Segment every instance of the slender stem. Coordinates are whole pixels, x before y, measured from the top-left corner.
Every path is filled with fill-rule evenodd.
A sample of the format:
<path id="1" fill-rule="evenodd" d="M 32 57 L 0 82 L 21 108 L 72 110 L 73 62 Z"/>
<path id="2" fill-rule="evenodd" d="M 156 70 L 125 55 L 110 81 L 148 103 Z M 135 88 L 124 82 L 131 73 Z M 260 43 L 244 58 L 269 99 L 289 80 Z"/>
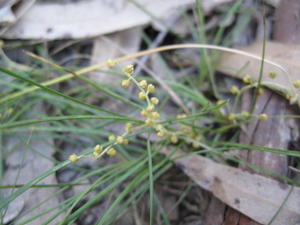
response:
<path id="1" fill-rule="evenodd" d="M 241 55 L 249 57 L 258 60 L 262 60 L 265 62 L 278 68 L 286 74 L 288 73 L 282 66 L 276 63 L 256 55 L 239 50 L 230 48 L 213 45 L 201 44 L 179 44 L 175 45 L 169 45 L 143 51 L 141 51 L 118 58 L 113 61 L 117 62 L 121 62 L 125 61 L 146 55 L 155 53 L 160 52 L 172 50 L 190 48 L 199 49 L 203 48 L 217 50 Z M 0 103 L 2 103 L 15 98 L 19 97 L 23 95 L 41 89 L 37 86 L 34 86 L 4 97 L 0 99 Z M 65 81 L 75 76 L 71 73 L 66 74 L 57 78 L 41 83 L 42 86 L 48 86 Z M 76 71 L 76 74 L 82 75 L 97 70 L 106 66 L 106 63 L 99 63 L 101 64 L 96 64 L 92 66 Z"/>
<path id="2" fill-rule="evenodd" d="M 266 46 L 266 20 L 265 11 L 265 7 L 263 7 L 263 41 L 262 52 L 262 56 L 260 68 L 259 77 L 255 90 L 251 107 L 250 114 L 253 114 L 254 110 L 255 112 L 255 107 L 259 93 L 259 89 L 261 85 L 261 83 L 263 76 L 264 62 Z"/>
<path id="3" fill-rule="evenodd" d="M 150 143 L 150 133 L 148 133 L 147 144 L 148 159 L 149 175 L 149 199 L 150 205 L 149 203 L 150 213 L 150 220 L 149 224 L 152 225 L 153 225 L 153 209 L 154 191 L 153 174 L 152 157 L 152 155 Z"/>

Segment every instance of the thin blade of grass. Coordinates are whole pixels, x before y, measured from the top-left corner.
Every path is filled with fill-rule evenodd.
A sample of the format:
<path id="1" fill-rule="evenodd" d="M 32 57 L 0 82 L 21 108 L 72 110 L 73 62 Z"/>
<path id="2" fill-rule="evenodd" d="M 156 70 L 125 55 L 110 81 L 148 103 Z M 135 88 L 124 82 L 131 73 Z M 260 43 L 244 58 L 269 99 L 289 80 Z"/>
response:
<path id="1" fill-rule="evenodd" d="M 120 117 L 116 116 L 107 116 L 87 115 L 75 115 L 73 116 L 62 116 L 50 117 L 39 119 L 26 120 L 14 122 L 6 123 L 0 125 L 0 129 L 5 129 L 22 126 L 30 125 L 39 123 L 55 121 L 68 120 L 77 120 L 96 119 L 105 120 L 124 121 L 130 121 L 138 123 L 141 122 L 142 124 L 142 121 L 131 118 L 130 118 L 123 116 Z"/>
<path id="2" fill-rule="evenodd" d="M 142 109 L 142 106 L 130 101 L 126 98 L 113 92 L 99 84 L 94 81 L 91 80 L 76 73 L 76 72 L 61 66 L 52 62 L 47 59 L 30 52 L 26 51 L 25 52 L 26 54 L 41 61 L 50 65 L 62 71 L 69 73 L 93 87 L 102 92 L 106 93 L 106 94 L 119 100 L 126 104 Z"/>
<path id="3" fill-rule="evenodd" d="M 260 146 L 250 145 L 243 144 L 230 142 L 217 142 L 213 144 L 224 146 L 237 147 L 241 149 L 248 149 L 262 151 L 271 152 L 284 155 L 292 156 L 296 157 L 300 157 L 300 152 L 295 150 L 289 150 L 277 149 L 265 147 Z"/>
<path id="4" fill-rule="evenodd" d="M 47 87 L 32 80 L 21 76 L 15 73 L 0 67 L 0 71 L 10 76 L 14 77 L 18 79 L 26 82 L 38 87 L 47 92 L 67 99 L 73 102 L 89 107 L 97 110 L 103 112 L 110 114 L 117 115 L 115 116 L 120 116 L 119 114 L 108 110 L 106 110 L 91 104 L 85 103 L 75 98 L 65 95 L 62 93 L 53 89 Z M 1 104 L 1 100 L 0 102 Z"/>
<path id="5" fill-rule="evenodd" d="M 224 47 L 212 45 L 202 44 L 179 44 L 175 45 L 169 45 L 163 46 L 148 50 L 141 51 L 121 57 L 117 58 L 114 60 L 116 63 L 121 62 L 140 57 L 146 55 L 166 51 L 180 49 L 188 48 L 201 49 L 208 49 L 217 50 L 221 51 L 228 52 L 245 56 L 258 60 L 262 60 L 263 59 L 259 56 L 243 51 L 231 48 Z M 74 77 L 74 75 L 69 73 L 57 78 L 41 83 L 41 85 L 36 85 L 10 95 L 0 99 L 0 103 L 2 103 L 40 89 L 41 88 L 48 86 L 65 81 Z M 94 71 L 103 67 L 107 64 L 102 63 L 101 64 L 97 64 L 80 70 L 75 72 L 80 75 L 88 73 Z M 276 63 L 266 59 L 264 59 L 264 62 L 274 66 L 280 69 L 286 74 L 288 74 L 287 70 L 286 70 L 280 65 Z"/>

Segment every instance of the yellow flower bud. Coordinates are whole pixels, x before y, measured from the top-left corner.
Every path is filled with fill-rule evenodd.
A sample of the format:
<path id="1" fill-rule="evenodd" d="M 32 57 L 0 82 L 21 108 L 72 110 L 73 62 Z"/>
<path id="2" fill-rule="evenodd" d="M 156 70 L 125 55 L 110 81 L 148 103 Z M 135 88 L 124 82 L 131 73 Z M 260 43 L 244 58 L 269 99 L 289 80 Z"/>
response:
<path id="1" fill-rule="evenodd" d="M 227 118 L 229 121 L 234 121 L 236 118 L 237 117 L 236 114 L 229 114 Z"/>
<path id="2" fill-rule="evenodd" d="M 115 140 L 115 136 L 114 135 L 110 135 L 108 138 L 109 141 L 114 141 Z"/>
<path id="3" fill-rule="evenodd" d="M 109 68 L 111 68 L 115 66 L 116 62 L 111 59 L 108 59 L 106 63 L 106 66 Z"/>
<path id="4" fill-rule="evenodd" d="M 156 131 L 163 131 L 165 128 L 160 124 L 159 124 L 155 126 Z"/>
<path id="5" fill-rule="evenodd" d="M 273 79 L 276 78 L 277 74 L 274 72 L 269 72 L 269 77 Z"/>
<path id="6" fill-rule="evenodd" d="M 127 65 L 126 68 L 125 66 L 123 70 L 125 74 L 130 75 L 132 75 L 134 72 L 134 67 L 131 63 L 130 65 Z"/>
<path id="7" fill-rule="evenodd" d="M 296 80 L 296 82 L 295 80 L 293 84 L 295 88 L 300 88 L 300 80 Z"/>
<path id="8" fill-rule="evenodd" d="M 241 113 L 242 117 L 243 117 L 247 119 L 250 117 L 250 113 L 246 111 L 244 111 Z"/>
<path id="9" fill-rule="evenodd" d="M 143 80 L 138 83 L 139 87 L 143 88 L 143 89 L 147 87 L 147 81 L 145 80 Z"/>
<path id="10" fill-rule="evenodd" d="M 125 88 L 128 88 L 129 87 L 131 83 L 130 80 L 126 79 L 128 80 L 124 80 L 121 82 L 121 86 Z"/>
<path id="11" fill-rule="evenodd" d="M 258 90 L 258 94 L 264 94 L 265 92 L 266 91 L 262 88 L 259 88 Z"/>
<path id="12" fill-rule="evenodd" d="M 159 131 L 158 133 L 157 131 L 157 136 L 160 137 L 164 137 L 165 136 L 165 132 L 163 131 Z"/>
<path id="13" fill-rule="evenodd" d="M 147 90 L 149 93 L 153 93 L 155 90 L 155 86 L 153 84 L 149 84 L 147 88 Z"/>
<path id="14" fill-rule="evenodd" d="M 147 119 L 145 122 L 146 125 L 151 127 L 154 123 L 152 119 Z"/>
<path id="15" fill-rule="evenodd" d="M 107 152 L 107 156 L 108 155 L 112 157 L 116 155 L 117 153 L 117 152 L 114 148 L 110 148 Z"/>
<path id="16" fill-rule="evenodd" d="M 76 154 L 72 154 L 69 156 L 69 160 L 73 163 L 77 162 L 79 159 L 79 158 Z"/>
<path id="17" fill-rule="evenodd" d="M 231 93 L 234 94 L 238 94 L 239 92 L 239 90 L 237 86 L 235 85 L 233 85 L 230 90 Z"/>
<path id="18" fill-rule="evenodd" d="M 119 144 L 123 144 L 124 140 L 125 139 L 121 136 L 119 136 L 116 138 L 116 142 Z"/>
<path id="19" fill-rule="evenodd" d="M 180 114 L 175 117 L 178 119 L 186 118 L 188 116 L 185 114 Z"/>
<path id="20" fill-rule="evenodd" d="M 146 99 L 146 95 L 142 90 L 141 93 L 140 91 L 138 95 L 139 99 L 145 100 L 143 99 Z"/>
<path id="21" fill-rule="evenodd" d="M 151 115 L 152 119 L 157 120 L 160 116 L 158 112 L 152 112 Z"/>
<path id="22" fill-rule="evenodd" d="M 263 120 L 264 121 L 268 120 L 268 115 L 264 113 L 259 115 L 259 120 Z"/>
<path id="23" fill-rule="evenodd" d="M 128 145 L 129 144 L 129 140 L 124 138 L 123 144 L 126 145 Z"/>
<path id="24" fill-rule="evenodd" d="M 173 144 L 176 144 L 178 141 L 178 139 L 176 135 L 172 135 L 170 139 Z"/>
<path id="25" fill-rule="evenodd" d="M 252 83 L 252 77 L 251 79 L 250 75 L 247 75 L 243 77 L 243 82 L 248 84 Z"/>
<path id="26" fill-rule="evenodd" d="M 149 116 L 148 115 L 147 111 L 143 110 L 142 110 L 140 114 L 145 117 Z"/>
<path id="27" fill-rule="evenodd" d="M 125 127 L 125 131 L 128 133 L 132 131 L 132 127 L 133 127 L 132 123 L 126 123 Z"/>
<path id="28" fill-rule="evenodd" d="M 146 109 L 147 112 L 152 112 L 154 109 L 154 105 L 148 105 Z"/>
<path id="29" fill-rule="evenodd" d="M 101 154 L 99 153 L 94 151 L 93 153 L 93 157 L 95 158 L 99 158 L 97 157 Z"/>
<path id="30" fill-rule="evenodd" d="M 95 149 L 93 149 L 95 153 L 101 153 L 103 149 L 104 148 L 100 145 L 98 144 L 93 148 Z"/>
<path id="31" fill-rule="evenodd" d="M 155 97 L 152 97 L 150 100 L 153 105 L 157 105 L 159 103 L 159 99 Z"/>
<path id="32" fill-rule="evenodd" d="M 216 104 L 219 105 L 223 104 L 227 101 L 225 100 L 220 99 L 220 100 L 217 101 Z"/>

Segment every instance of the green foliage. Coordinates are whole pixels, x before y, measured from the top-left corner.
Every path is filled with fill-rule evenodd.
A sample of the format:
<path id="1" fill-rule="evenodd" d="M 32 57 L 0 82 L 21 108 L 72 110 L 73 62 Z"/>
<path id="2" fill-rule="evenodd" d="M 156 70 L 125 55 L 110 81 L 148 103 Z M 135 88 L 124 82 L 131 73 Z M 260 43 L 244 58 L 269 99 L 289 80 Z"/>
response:
<path id="1" fill-rule="evenodd" d="M 78 146 L 83 150 L 79 153 L 73 154 L 60 160 L 51 160 L 55 163 L 54 167 L 25 184 L 19 184 L 1 185 L 0 190 L 11 188 L 16 189 L 7 197 L 0 196 L 0 212 L 3 218 L 9 204 L 31 188 L 57 188 L 56 193 L 17 216 L 21 224 L 28 224 L 43 215 L 52 214 L 44 224 L 51 224 L 59 215 L 63 218 L 59 225 L 73 224 L 86 211 L 110 197 L 110 204 L 99 218 L 96 224 L 112 224 L 128 211 L 133 208 L 132 204 L 139 204 L 145 194 L 149 193 L 149 224 L 157 224 L 154 215 L 161 215 L 164 224 L 170 224 L 168 214 L 161 205 L 155 189 L 155 183 L 172 167 L 172 162 L 160 152 L 165 148 L 171 148 L 175 151 L 182 150 L 188 154 L 200 154 L 218 160 L 217 156 L 241 163 L 245 163 L 227 154 L 225 151 L 247 149 L 271 152 L 296 157 L 300 156 L 299 151 L 278 149 L 241 144 L 237 143 L 237 138 L 243 126 L 255 119 L 268 120 L 272 117 L 237 111 L 241 95 L 244 91 L 255 88 L 256 98 L 261 83 L 248 82 L 234 93 L 230 93 L 230 89 L 220 91 L 215 76 L 215 67 L 219 54 L 209 52 L 206 44 L 211 37 L 198 27 L 191 26 L 192 35 L 201 45 L 177 45 L 148 50 L 109 61 L 105 63 L 75 71 L 58 66 L 47 59 L 42 59 L 42 65 L 49 65 L 59 71 L 68 73 L 56 79 L 42 80 L 44 68 L 32 70 L 16 67 L 9 69 L 4 66 L 0 67 L 0 86 L 4 91 L 0 95 L 0 142 L 2 149 L 4 137 L 13 134 L 22 136 L 24 132 L 31 131 L 30 135 L 40 135 L 45 132 L 57 141 Z M 201 63 L 192 62 L 198 66 L 197 75 L 191 74 L 186 77 L 164 82 L 180 99 L 189 112 L 179 107 L 171 107 L 175 101 L 157 80 L 134 73 L 134 65 L 128 65 L 121 70 L 118 63 L 147 54 L 157 54 L 165 50 L 177 50 L 181 48 L 201 48 L 200 55 Z M 69 188 L 81 185 L 85 190 L 30 218 L 26 218 L 26 213 L 33 212 L 41 205 L 47 204 L 47 201 L 60 195 Z M 226 24 L 220 24 L 213 39 L 214 44 L 231 44 L 233 37 L 247 25 L 247 19 L 238 24 L 229 32 L 225 32 Z M 105 67 L 109 70 L 100 71 L 124 79 L 119 86 L 111 87 L 90 79 L 84 74 Z M 40 184 L 47 177 L 65 169 L 79 172 L 81 176 L 70 183 L 56 184 Z M 95 92 L 129 108 L 128 113 L 114 111 L 99 106 L 99 98 L 95 97 Z M 235 14 L 242 13 L 240 7 L 242 1 L 236 1 L 224 14 L 225 20 L 229 20 Z M 100 168 L 80 168 L 77 163 L 84 158 L 93 158 L 95 163 L 101 163 Z M 205 18 L 201 5 L 201 1 L 197 1 L 198 26 L 205 26 Z M 9 154 L 3 150 L 0 153 L 0 177 L 3 178 L 5 157 Z M 192 187 L 191 183 L 181 195 L 173 209 L 181 203 Z M 87 138 L 92 144 L 79 143 L 72 139 L 72 135 Z M 121 134 L 112 133 L 106 128 L 111 125 L 121 126 Z M 50 113 L 33 109 L 40 103 L 49 108 Z M 172 71 L 162 55 L 158 56 L 168 72 Z M 83 202 L 83 199 L 92 192 L 97 194 Z M 64 89 L 54 85 L 64 83 L 68 88 Z M 298 185 L 289 178 L 279 177 L 288 182 Z M 175 113 L 168 113 L 166 107 L 170 107 Z M 268 173 L 265 169 L 253 166 L 258 170 Z M 93 180 L 91 184 L 82 183 L 88 179 Z M 225 95 L 230 96 L 229 100 L 221 98 Z M 59 154 L 65 149 L 56 149 Z M 211 49 L 218 49 L 217 45 Z M 41 157 L 48 158 L 41 153 Z"/>

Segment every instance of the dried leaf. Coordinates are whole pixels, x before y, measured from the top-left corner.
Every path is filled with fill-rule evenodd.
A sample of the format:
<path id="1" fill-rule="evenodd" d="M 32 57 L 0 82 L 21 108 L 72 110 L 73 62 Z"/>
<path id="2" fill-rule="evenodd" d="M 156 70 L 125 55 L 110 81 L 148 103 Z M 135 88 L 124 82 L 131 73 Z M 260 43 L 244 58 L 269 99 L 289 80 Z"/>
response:
<path id="1" fill-rule="evenodd" d="M 112 59 L 128 54 L 132 53 L 137 52 L 140 46 L 141 41 L 140 30 L 139 28 L 132 28 L 121 32 L 117 32 L 109 35 L 102 36 L 95 38 L 92 53 L 92 64 L 94 64 L 107 61 L 108 59 Z M 90 73 L 90 78 L 96 81 L 98 81 L 103 83 L 118 84 L 123 77 L 110 75 L 106 73 L 96 72 Z M 132 63 L 132 61 L 125 62 L 128 64 Z"/>
<path id="2" fill-rule="evenodd" d="M 266 224 L 271 220 L 287 197 L 292 187 L 272 179 L 235 168 L 223 165 L 201 156 L 197 155 L 188 156 L 180 158 L 178 157 L 184 155 L 184 153 L 180 152 L 171 157 L 174 159 L 176 165 L 180 168 L 201 187 L 213 193 L 218 198 L 231 207 L 239 211 L 259 223 Z M 300 206 L 299 202 L 300 196 L 300 188 L 294 187 L 288 198 L 276 218 L 271 225 L 293 225 L 300 221 Z M 165 150 L 164 154 L 170 154 L 170 150 Z"/>
<path id="3" fill-rule="evenodd" d="M 278 7 L 281 1 L 282 0 L 265 0 L 265 2 L 273 6 L 274 7 Z"/>
<path id="4" fill-rule="evenodd" d="M 80 1 L 76 3 L 65 4 L 59 3 L 47 3 L 39 2 L 34 5 L 22 19 L 4 34 L 4 38 L 21 39 L 49 39 L 47 40 L 70 38 L 83 38 L 101 35 L 146 24 L 152 21 L 153 17 L 148 15 L 136 6 L 134 2 L 136 2 L 150 12 L 155 17 L 160 18 L 164 16 L 174 9 L 195 3 L 194 0 L 133 0 L 115 3 L 115 0 L 106 1 L 92 0 L 88 1 Z M 214 7 L 223 3 L 229 2 L 232 0 L 205 0 L 203 3 L 204 10 L 208 12 Z"/>
<path id="5" fill-rule="evenodd" d="M 11 134 L 5 137 L 4 148 L 7 151 L 13 149 L 8 155 L 5 159 L 7 167 L 4 174 L 3 185 L 27 184 L 30 181 L 50 169 L 54 167 L 54 162 L 48 159 L 54 154 L 53 141 L 49 136 L 49 134 L 40 132 L 36 135 L 33 130 L 25 133 L 14 135 Z M 4 216 L 3 221 L 8 222 L 18 216 L 23 207 L 26 211 L 30 209 L 51 196 L 46 203 L 39 206 L 36 210 L 27 212 L 24 216 L 16 220 L 16 224 L 24 220 L 32 217 L 48 209 L 57 205 L 60 201 L 54 195 L 57 190 L 56 188 L 33 188 L 28 190 L 10 203 L 7 212 Z M 40 225 L 56 213 L 55 210 L 42 215 L 29 223 L 32 225 Z M 43 184 L 55 184 L 57 183 L 55 175 L 54 173 L 43 180 Z M 3 192 L 6 197 L 12 194 L 12 189 L 5 189 Z M 53 222 L 56 223 L 61 220 L 62 216 L 57 216 Z M 37 110 L 41 111 L 41 106 L 40 104 Z M 22 139 L 27 136 L 28 140 Z M 15 207 L 14 211 L 9 208 Z M 18 208 L 14 206 L 18 204 Z"/>
<path id="6" fill-rule="evenodd" d="M 36 0 L 0 0 L 0 34 L 2 34 L 13 24 L 33 5 Z"/>
<path id="7" fill-rule="evenodd" d="M 295 46 L 278 43 L 270 41 L 266 43 L 266 55 L 265 59 L 267 59 L 280 65 L 288 72 L 286 73 L 280 69 L 275 66 L 265 63 L 264 66 L 263 77 L 262 81 L 264 85 L 272 89 L 279 91 L 285 95 L 290 97 L 291 103 L 295 103 L 297 102 L 300 106 L 300 98 L 299 91 L 294 87 L 293 82 L 300 79 L 300 73 L 299 75 L 300 67 L 299 63 L 300 57 L 300 46 Z M 260 66 L 260 61 L 252 59 L 251 58 L 230 53 L 225 53 L 219 65 L 218 70 L 231 76 L 242 79 L 247 74 L 251 76 L 253 80 L 257 81 L 259 76 Z M 242 49 L 242 50 L 259 56 L 262 54 L 262 43 L 257 43 L 250 46 Z M 270 78 L 269 73 L 274 71 L 277 75 L 275 79 Z"/>

